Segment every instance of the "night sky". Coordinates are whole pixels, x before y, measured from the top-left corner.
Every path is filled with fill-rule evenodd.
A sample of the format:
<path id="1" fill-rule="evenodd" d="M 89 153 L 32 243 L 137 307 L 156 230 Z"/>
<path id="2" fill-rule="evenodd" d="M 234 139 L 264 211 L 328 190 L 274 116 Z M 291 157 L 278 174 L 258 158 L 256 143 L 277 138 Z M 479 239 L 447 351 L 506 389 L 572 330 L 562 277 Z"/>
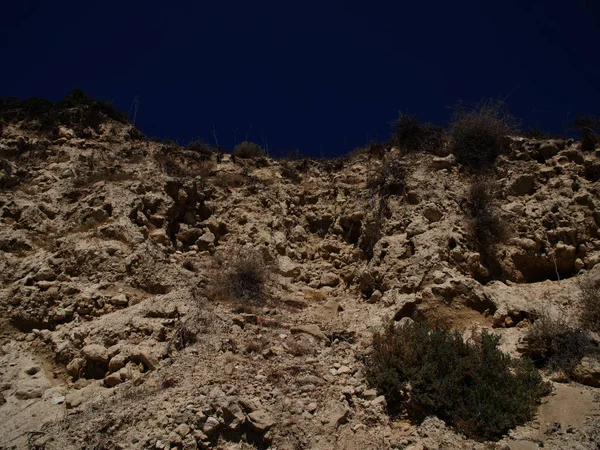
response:
<path id="1" fill-rule="evenodd" d="M 136 125 L 149 136 L 169 137 L 182 144 L 199 137 L 212 141 L 213 125 L 222 146 L 230 148 L 240 140 L 267 141 L 270 151 L 296 149 L 311 155 L 341 154 L 372 140 L 387 140 L 398 112 L 416 114 L 421 120 L 446 125 L 458 100 L 473 104 L 485 97 L 505 98 L 511 112 L 523 120 L 523 128 L 538 126 L 556 134 L 564 134 L 565 125 L 579 114 L 600 114 L 600 4 L 599 0 L 407 1 L 242 2 L 238 1 L 55 2 L 22 0 L 3 3 L 0 16 L 0 96 L 43 97 L 57 101 L 77 86 L 90 95 L 110 101 L 119 109 L 129 112 L 134 98 L 140 96 Z"/>

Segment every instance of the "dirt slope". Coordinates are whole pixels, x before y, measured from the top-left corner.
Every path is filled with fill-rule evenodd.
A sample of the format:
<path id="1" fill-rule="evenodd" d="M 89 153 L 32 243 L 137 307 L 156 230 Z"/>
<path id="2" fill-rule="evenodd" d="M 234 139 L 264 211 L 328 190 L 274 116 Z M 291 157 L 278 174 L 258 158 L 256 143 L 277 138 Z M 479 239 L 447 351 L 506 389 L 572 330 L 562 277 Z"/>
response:
<path id="1" fill-rule="evenodd" d="M 556 389 L 541 408 L 538 419 L 514 431 L 497 444 L 466 440 L 433 417 L 418 426 L 386 415 L 385 400 L 366 384 L 362 361 L 369 351 L 372 332 L 386 320 L 424 319 L 470 332 L 486 327 L 502 336 L 502 349 L 518 356 L 518 343 L 533 318 L 543 309 L 575 320 L 580 278 L 589 277 L 600 286 L 600 186 L 600 153 L 582 153 L 578 142 L 513 140 L 511 154 L 502 156 L 485 182 L 491 187 L 490 205 L 506 228 L 501 240 L 485 253 L 475 241 L 469 194 L 475 180 L 449 157 L 415 154 L 399 157 L 407 175 L 398 192 L 376 190 L 378 174 L 398 154 L 395 148 L 383 159 L 364 150 L 340 161 L 276 161 L 269 158 L 233 161 L 229 155 L 209 157 L 142 139 L 123 123 L 108 121 L 82 139 L 65 127 L 53 139 L 9 125 L 0 136 L 0 315 L 2 323 L 0 343 L 0 448 L 94 449 L 241 448 L 311 449 L 468 448 L 599 448 L 598 387 L 554 382 Z M 214 286 L 233 252 L 255 250 L 274 268 L 267 301 L 261 304 L 235 302 L 216 296 Z M 600 380 L 600 364 L 589 363 L 590 380 Z"/>

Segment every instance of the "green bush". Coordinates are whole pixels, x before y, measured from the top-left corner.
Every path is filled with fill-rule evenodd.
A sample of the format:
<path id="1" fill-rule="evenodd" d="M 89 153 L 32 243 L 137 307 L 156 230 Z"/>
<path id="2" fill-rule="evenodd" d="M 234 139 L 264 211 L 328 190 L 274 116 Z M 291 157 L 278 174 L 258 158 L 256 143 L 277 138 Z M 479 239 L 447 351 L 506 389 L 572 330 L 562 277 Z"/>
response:
<path id="1" fill-rule="evenodd" d="M 531 362 L 526 359 L 514 359 L 498 350 L 499 337 L 489 334 L 484 330 L 475 342 L 466 342 L 458 332 L 444 329 L 432 330 L 426 323 L 412 323 L 401 327 L 391 322 L 383 331 L 374 335 L 372 355 L 366 360 L 367 379 L 386 399 L 391 413 L 406 411 L 412 420 L 421 421 L 427 416 L 435 415 L 469 437 L 487 439 L 499 438 L 509 430 L 533 418 L 540 398 L 547 393 L 549 388 Z"/>
<path id="2" fill-rule="evenodd" d="M 258 144 L 252 142 L 244 141 L 234 147 L 233 153 L 234 157 L 238 157 L 244 159 L 259 157 L 266 155 L 264 151 Z"/>
<path id="3" fill-rule="evenodd" d="M 474 170 L 483 170 L 490 169 L 495 162 L 496 158 L 508 148 L 509 144 L 508 136 L 516 130 L 515 120 L 507 113 L 501 101 L 489 100 L 482 102 L 474 108 L 469 110 L 463 109 L 460 105 L 456 109 L 450 129 L 450 134 L 453 152 L 458 162 Z"/>
<path id="4" fill-rule="evenodd" d="M 404 152 L 423 152 L 430 153 L 441 156 L 444 155 L 444 131 L 442 127 L 437 126 L 430 124 L 422 124 L 414 116 L 402 114 L 398 118 L 394 123 L 394 134 L 392 139 L 392 143 L 399 146 Z"/>

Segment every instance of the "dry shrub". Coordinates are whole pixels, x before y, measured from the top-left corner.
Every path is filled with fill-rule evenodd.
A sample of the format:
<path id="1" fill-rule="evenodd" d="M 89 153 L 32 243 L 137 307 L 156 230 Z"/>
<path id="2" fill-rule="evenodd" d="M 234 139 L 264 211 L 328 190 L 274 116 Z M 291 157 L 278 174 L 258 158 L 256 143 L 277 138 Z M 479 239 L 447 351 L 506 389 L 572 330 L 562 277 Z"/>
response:
<path id="1" fill-rule="evenodd" d="M 161 382 L 161 386 L 163 389 L 167 389 L 173 387 L 174 387 L 179 384 L 180 380 L 180 379 L 174 376 L 167 376 L 163 377 Z"/>
<path id="2" fill-rule="evenodd" d="M 248 177 L 242 174 L 237 173 L 219 172 L 213 181 L 213 185 L 220 187 L 226 187 L 230 188 L 232 187 L 237 188 L 245 185 L 248 180 Z"/>
<path id="3" fill-rule="evenodd" d="M 429 153 L 441 156 L 445 155 L 444 146 L 444 128 L 430 124 L 422 124 L 413 116 L 402 113 L 394 123 L 394 134 L 392 140 L 393 144 L 399 146 L 405 153 L 414 152 L 422 152 Z"/>
<path id="4" fill-rule="evenodd" d="M 299 171 L 294 163 L 294 162 L 282 160 L 281 163 L 281 174 L 284 178 L 288 179 L 294 183 L 298 183 L 301 181 L 301 177 Z"/>
<path id="5" fill-rule="evenodd" d="M 509 142 L 508 136 L 516 131 L 516 121 L 507 112 L 503 103 L 495 100 L 485 100 L 472 109 L 464 109 L 460 104 L 456 109 L 450 129 L 450 134 L 453 152 L 458 162 L 474 170 L 483 170 L 490 169 L 495 162 L 496 158 L 508 148 Z"/>
<path id="6" fill-rule="evenodd" d="M 523 353 L 533 359 L 537 366 L 548 368 L 553 371 L 562 371 L 570 377 L 573 377 L 573 371 L 581 359 L 585 356 L 597 352 L 597 349 L 587 332 L 582 328 L 571 325 L 567 320 L 564 314 L 553 316 L 546 311 L 543 311 L 528 330 L 524 338 L 524 344 Z"/>
<path id="7" fill-rule="evenodd" d="M 470 218 L 476 245 L 481 256 L 481 261 L 488 269 L 490 278 L 500 279 L 503 275 L 503 271 L 495 250 L 495 245 L 503 241 L 506 237 L 508 233 L 504 223 L 498 216 L 492 206 L 493 192 L 492 186 L 487 180 L 480 178 L 471 185 L 468 202 L 468 209 L 467 213 Z"/>
<path id="8" fill-rule="evenodd" d="M 271 341 L 266 335 L 261 335 L 256 338 L 252 338 L 246 343 L 245 348 L 245 353 L 249 354 L 251 353 L 260 354 L 271 345 Z"/>
<path id="9" fill-rule="evenodd" d="M 406 167 L 399 159 L 393 159 L 388 161 L 383 162 L 382 166 L 375 173 L 367 182 L 367 187 L 372 194 L 376 194 L 381 197 L 385 197 L 391 195 L 403 195 L 406 191 L 406 180 L 407 172 Z"/>
<path id="10" fill-rule="evenodd" d="M 329 174 L 334 172 L 338 172 L 342 170 L 347 160 L 347 157 L 332 157 L 334 158 L 323 159 L 319 161 L 322 169 Z"/>
<path id="11" fill-rule="evenodd" d="M 460 332 L 443 329 L 432 330 L 426 323 L 415 323 L 398 326 L 391 321 L 384 331 L 374 334 L 373 351 L 366 361 L 367 379 L 380 393 L 384 394 L 391 412 L 407 412 L 411 420 L 420 421 L 431 415 L 435 415 L 469 437 L 488 439 L 498 439 L 512 428 L 533 418 L 541 396 L 548 392 L 548 386 L 530 361 L 526 359 L 514 359 L 498 350 L 499 338 L 483 330 L 480 337 L 473 342 L 465 342 Z"/>
<path id="12" fill-rule="evenodd" d="M 202 140 L 197 140 L 189 143 L 186 148 L 191 151 L 195 152 L 199 155 L 200 159 L 205 161 L 211 159 L 213 155 L 218 153 L 219 151 L 206 142 Z"/>
<path id="13" fill-rule="evenodd" d="M 539 127 L 534 127 L 526 130 L 524 134 L 524 137 L 534 140 L 547 140 L 552 138 L 552 137 L 548 132 L 543 129 Z"/>
<path id="14" fill-rule="evenodd" d="M 492 206 L 493 194 L 493 186 L 486 179 L 477 179 L 471 186 L 468 203 L 470 216 L 473 222 L 473 226 L 476 238 L 479 244 L 483 246 L 489 246 L 498 243 L 504 239 L 507 232 L 505 226 L 495 212 Z"/>
<path id="15" fill-rule="evenodd" d="M 297 337 L 299 338 L 290 338 L 285 341 L 285 346 L 287 350 L 291 355 L 296 357 L 307 356 L 314 356 L 316 352 L 315 346 L 314 342 L 310 342 L 310 338 Z"/>
<path id="16" fill-rule="evenodd" d="M 358 243 L 358 246 L 367 256 L 369 260 L 374 256 L 374 248 L 377 243 L 383 236 L 382 229 L 382 220 L 378 219 L 372 222 L 364 224 Z"/>
<path id="17" fill-rule="evenodd" d="M 254 249 L 244 248 L 239 248 L 233 250 L 228 258 L 224 259 L 217 275 L 213 283 L 213 293 L 220 298 L 227 299 L 232 301 L 250 303 L 260 303 L 266 301 L 268 296 L 267 291 L 267 285 L 272 276 L 272 265 L 265 260 L 260 252 Z"/>
<path id="18" fill-rule="evenodd" d="M 581 324 L 588 329 L 593 331 L 600 332 L 600 289 L 594 286 L 592 282 L 588 277 L 580 282 L 579 286 L 581 291 L 580 308 L 579 306 Z"/>
<path id="19" fill-rule="evenodd" d="M 304 291 L 304 295 L 307 300 L 311 302 L 323 302 L 323 301 L 327 300 L 327 297 L 322 291 L 318 290 L 314 290 L 310 289 L 312 290 L 306 290 Z"/>
<path id="20" fill-rule="evenodd" d="M 233 152 L 233 156 L 237 158 L 246 159 L 252 158 L 261 157 L 265 155 L 265 151 L 257 144 L 252 142 L 247 141 L 243 141 L 243 142 L 235 146 Z"/>

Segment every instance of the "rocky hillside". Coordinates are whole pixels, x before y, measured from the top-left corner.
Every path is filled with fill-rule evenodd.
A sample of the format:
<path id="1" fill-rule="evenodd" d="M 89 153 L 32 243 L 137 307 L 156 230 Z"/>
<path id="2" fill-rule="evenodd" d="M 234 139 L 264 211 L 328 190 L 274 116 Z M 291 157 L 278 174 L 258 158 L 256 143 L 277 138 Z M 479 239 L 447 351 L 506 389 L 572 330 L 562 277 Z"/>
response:
<path id="1" fill-rule="evenodd" d="M 538 141 L 512 137 L 511 151 L 500 157 L 493 171 L 483 176 L 472 175 L 450 156 L 367 149 L 337 160 L 274 160 L 267 157 L 244 159 L 186 150 L 173 145 L 149 141 L 125 123 L 110 119 L 84 133 L 64 126 L 51 136 L 15 123 L 5 126 L 0 137 L 0 321 L 0 448 L 90 449 L 247 448 L 300 449 L 513 449 L 556 448 L 591 449 L 600 446 L 600 361 L 587 357 L 576 367 L 574 380 L 546 370 L 555 390 L 543 400 L 536 420 L 514 430 L 497 443 L 475 442 L 460 435 L 433 416 L 418 425 L 388 414 L 385 398 L 366 382 L 363 360 L 371 350 L 372 333 L 388 321 L 424 320 L 469 334 L 488 327 L 501 336 L 501 349 L 517 357 L 528 328 L 545 311 L 576 323 L 582 278 L 600 286 L 600 150 L 582 153 L 579 142 L 560 140 Z M 270 274 L 263 301 L 237 301 L 221 294 L 223 279 L 237 255 L 252 255 Z M 483 219 L 492 217 L 499 230 L 490 238 Z"/>

